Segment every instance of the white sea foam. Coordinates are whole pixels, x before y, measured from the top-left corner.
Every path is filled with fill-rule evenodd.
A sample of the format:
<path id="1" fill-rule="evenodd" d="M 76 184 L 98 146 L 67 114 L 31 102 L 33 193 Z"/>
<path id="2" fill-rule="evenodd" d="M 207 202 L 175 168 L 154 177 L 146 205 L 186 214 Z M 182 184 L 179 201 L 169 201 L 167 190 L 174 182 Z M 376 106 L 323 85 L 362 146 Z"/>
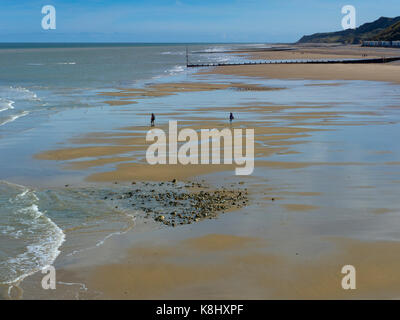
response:
<path id="1" fill-rule="evenodd" d="M 48 217 L 44 213 L 40 211 L 37 204 L 38 198 L 34 191 L 24 187 L 0 181 L 3 186 L 8 184 L 11 188 L 16 188 L 21 189 L 21 193 L 14 197 L 9 199 L 9 202 L 14 205 L 15 209 L 9 219 L 11 225 L 4 228 L 0 229 L 1 233 L 11 239 L 21 239 L 20 243 L 26 243 L 26 246 L 19 248 L 22 252 L 4 261 L 0 262 L 0 269 L 1 283 L 11 285 L 19 282 L 28 276 L 48 266 L 53 264 L 60 252 L 59 248 L 65 240 L 65 235 L 61 229 Z"/>
<path id="2" fill-rule="evenodd" d="M 77 63 L 75 62 L 59 62 L 55 64 L 62 65 L 74 65 Z"/>
<path id="3" fill-rule="evenodd" d="M 10 87 L 5 87 L 1 88 L 1 95 L 7 99 L 18 100 L 27 100 L 40 101 L 36 93 L 32 91 L 27 88 L 19 86 L 8 86 Z"/>
<path id="4" fill-rule="evenodd" d="M 4 120 L 5 121 L 0 122 L 0 126 L 2 126 L 6 124 L 14 121 L 29 114 L 29 112 L 28 111 L 25 111 L 21 112 L 21 113 L 10 116 Z"/>
<path id="5" fill-rule="evenodd" d="M 203 51 L 204 52 L 209 53 L 213 53 L 224 52 L 230 50 L 230 48 L 224 47 L 211 47 L 213 48 L 208 48 Z"/>
<path id="6" fill-rule="evenodd" d="M 0 112 L 12 109 L 14 109 L 14 105 L 15 101 L 7 99 L 1 98 L 0 99 Z"/>
<path id="7" fill-rule="evenodd" d="M 106 236 L 101 240 L 98 241 L 94 246 L 83 248 L 84 249 L 75 250 L 67 254 L 66 256 L 72 256 L 74 255 L 85 251 L 94 249 L 103 245 L 109 239 L 115 236 L 120 235 L 126 234 L 128 232 L 132 229 L 133 225 L 132 225 L 120 231 L 118 231 L 111 233 Z M 123 211 L 123 212 L 132 222 L 133 224 L 136 220 L 136 215 L 134 214 L 128 213 L 127 211 Z"/>
<path id="8" fill-rule="evenodd" d="M 164 71 L 170 75 L 175 75 L 181 73 L 185 71 L 185 67 L 181 65 L 177 65 L 173 67 L 171 69 Z"/>
<path id="9" fill-rule="evenodd" d="M 80 287 L 80 290 L 86 291 L 88 290 L 87 286 L 83 283 L 70 283 L 59 281 L 56 283 L 63 285 L 71 286 L 75 286 L 76 285 Z"/>
<path id="10" fill-rule="evenodd" d="M 167 52 L 163 52 L 160 54 L 165 55 L 184 55 L 187 53 L 184 51 L 165 51 Z"/>

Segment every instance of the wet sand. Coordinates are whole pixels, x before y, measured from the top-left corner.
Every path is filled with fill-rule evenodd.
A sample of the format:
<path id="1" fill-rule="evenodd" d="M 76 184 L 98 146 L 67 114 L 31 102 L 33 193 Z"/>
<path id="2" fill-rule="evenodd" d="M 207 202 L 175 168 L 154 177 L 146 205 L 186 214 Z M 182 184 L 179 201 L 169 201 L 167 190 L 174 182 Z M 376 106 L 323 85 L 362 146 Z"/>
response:
<path id="1" fill-rule="evenodd" d="M 395 64 L 354 64 L 348 65 L 344 64 L 318 65 L 298 64 L 300 65 L 260 65 L 238 66 L 232 66 L 218 67 L 212 71 L 213 74 L 234 75 L 252 77 L 260 77 L 272 79 L 297 79 L 320 80 L 358 80 L 381 81 L 400 83 L 397 73 L 399 72 L 400 66 Z"/>
<path id="2" fill-rule="evenodd" d="M 124 264 L 109 264 L 95 268 L 88 281 L 96 290 L 105 293 L 101 298 L 110 299 L 116 298 L 131 299 L 230 299 L 234 298 L 243 299 L 363 299 L 400 297 L 400 281 L 398 275 L 399 261 L 393 258 L 393 253 L 400 251 L 400 245 L 395 242 L 365 242 L 343 239 L 330 239 L 337 247 L 334 253 L 322 255 L 318 260 L 304 261 L 300 258 L 280 256 L 257 249 L 260 246 L 269 246 L 258 239 L 220 234 L 222 235 L 207 235 L 203 237 L 188 240 L 175 246 L 133 248 L 128 254 Z M 357 290 L 342 290 L 341 285 L 342 276 L 341 268 L 346 262 L 356 267 L 358 285 Z M 192 262 L 185 261 L 183 257 L 189 250 L 194 257 Z"/>
<path id="3" fill-rule="evenodd" d="M 213 68 L 213 71 L 200 71 L 200 74 L 205 73 L 253 77 L 260 77 L 272 79 L 298 79 L 321 80 L 358 80 L 381 81 L 400 83 L 400 79 L 397 75 L 400 69 L 400 63 L 398 62 L 383 64 L 334 64 L 312 65 L 308 64 L 288 65 L 259 65 L 237 66 L 226 66 Z M 295 50 L 291 51 L 271 51 L 254 53 L 252 52 L 247 54 L 253 59 L 275 60 L 298 59 L 324 59 L 333 58 L 337 59 L 341 58 L 345 59 L 352 58 L 372 58 L 396 56 L 400 56 L 400 50 L 379 48 L 365 48 L 358 46 L 349 46 L 327 47 L 322 45 L 314 48 L 307 46 L 294 46 Z"/>
<path id="4" fill-rule="evenodd" d="M 160 97 L 173 95 L 182 92 L 203 92 L 207 91 L 231 89 L 249 91 L 260 91 L 279 90 L 284 88 L 274 88 L 262 86 L 256 84 L 238 83 L 217 84 L 205 83 L 201 82 L 195 83 L 192 82 L 188 83 L 173 83 L 155 84 L 149 85 L 144 88 L 121 88 L 117 91 L 111 92 L 100 92 L 98 95 L 117 98 L 120 100 L 106 100 L 105 103 L 111 106 L 118 106 L 138 103 L 133 100 L 127 100 L 134 98 L 138 99 Z"/>
<path id="5" fill-rule="evenodd" d="M 352 140 L 377 127 L 383 132 L 398 122 L 394 117 L 397 108 L 382 109 L 378 107 L 343 109 L 333 96 L 331 105 L 306 103 L 294 105 L 276 104 L 266 101 L 241 101 L 241 105 L 207 105 L 191 109 L 165 110 L 162 115 L 178 120 L 178 129 L 189 127 L 193 129 L 230 127 L 215 114 L 233 111 L 237 116 L 232 128 L 255 128 L 255 173 L 247 177 L 235 177 L 232 172 L 237 165 L 148 165 L 143 158 L 148 145 L 144 140 L 148 126 L 138 125 L 88 133 L 68 141 L 68 147 L 45 151 L 35 155 L 36 159 L 57 162 L 64 169 L 80 171 L 88 182 L 100 184 L 140 181 L 183 181 L 203 179 L 215 187 L 228 186 L 238 182 L 249 191 L 249 204 L 233 212 L 229 212 L 218 218 L 175 228 L 163 227 L 148 230 L 148 235 L 132 232 L 110 241 L 96 251 L 97 258 L 81 256 L 57 269 L 60 282 L 84 284 L 89 290 L 71 290 L 71 286 L 59 285 L 60 290 L 52 296 L 34 289 L 38 274 L 24 282 L 25 297 L 42 295 L 46 298 L 110 299 L 345 299 L 398 298 L 400 293 L 399 261 L 393 257 L 400 248 L 396 233 L 400 205 L 396 201 L 399 177 L 393 144 L 375 145 L 374 154 L 364 155 L 365 150 L 352 150 L 359 140 Z M 135 89 L 119 88 L 115 92 L 99 94 L 115 99 L 112 105 L 124 106 L 127 99 L 150 99 L 197 92 L 208 93 L 225 90 L 279 92 L 285 94 L 284 86 L 271 87 L 257 84 L 241 76 L 282 79 L 300 78 L 331 81 L 304 85 L 316 90 L 344 86 L 336 80 L 366 80 L 400 82 L 395 73 L 399 67 L 395 64 L 381 65 L 298 65 L 222 67 L 206 72 L 218 75 L 233 75 L 240 78 L 241 83 L 172 83 Z M 252 53 L 253 58 L 271 58 L 278 53 L 281 58 L 300 55 L 304 58 L 339 56 L 354 57 L 360 54 L 381 55 L 381 50 L 361 51 L 356 47 L 331 49 L 321 48 L 301 48 L 303 52 L 267 53 Z M 341 268 L 348 264 L 355 265 L 357 272 L 357 290 L 343 290 L 341 286 Z M 350 128 L 361 128 L 352 135 L 342 136 L 342 131 Z M 162 123 L 156 127 L 167 131 L 167 125 Z"/>
<path id="6" fill-rule="evenodd" d="M 125 157 L 121 155 L 137 150 L 137 154 L 143 156 L 151 143 L 144 141 L 148 127 L 129 127 L 120 133 L 122 138 L 113 137 L 107 139 L 108 133 L 97 133 L 95 139 L 94 134 L 71 141 L 76 144 L 104 144 L 104 146 L 95 146 L 68 148 L 46 151 L 35 156 L 39 160 L 77 160 L 81 158 L 104 157 L 91 160 L 67 162 L 66 167 L 73 169 L 81 169 L 115 163 L 115 170 L 104 172 L 95 173 L 87 177 L 87 181 L 98 182 L 105 182 L 122 181 L 126 182 L 138 180 L 163 181 L 174 179 L 182 180 L 214 172 L 232 171 L 237 167 L 243 167 L 235 164 L 207 165 L 148 165 L 145 159 L 140 160 L 138 156 Z M 292 139 L 307 137 L 306 133 L 320 131 L 325 129 L 286 127 L 263 127 L 263 122 L 235 122 L 232 128 L 255 128 L 255 145 L 256 165 L 274 166 L 274 163 L 262 161 L 262 158 L 278 153 L 289 151 L 291 145 L 308 143 L 304 141 L 292 141 Z M 230 127 L 220 123 L 202 125 L 198 125 L 198 121 L 187 119 L 182 128 L 189 127 L 195 130 L 216 128 L 220 129 Z M 286 167 L 307 166 L 303 163 L 298 164 L 282 163 L 280 165 Z M 160 128 L 167 131 L 167 126 L 161 126 Z M 133 134 L 128 139 L 123 136 Z M 315 114 L 311 112 L 310 117 L 314 118 Z M 119 157 L 110 157 L 121 153 Z M 129 161 L 128 163 L 117 163 Z M 302 119 L 306 116 L 307 115 L 302 115 Z M 189 125 L 196 122 L 196 125 Z M 204 117 L 204 122 L 208 120 Z M 321 117 L 326 116 L 322 113 Z M 133 162 L 128 160 L 137 160 Z"/>
<path id="7" fill-rule="evenodd" d="M 256 237 L 206 233 L 204 235 L 164 244 L 157 243 L 133 245 L 121 258 L 112 262 L 91 267 L 74 267 L 58 270 L 59 281 L 57 293 L 64 292 L 64 298 L 87 299 L 284 299 L 389 299 L 398 298 L 400 294 L 400 281 L 398 275 L 400 262 L 392 257 L 400 250 L 399 242 L 377 241 L 372 242 L 341 238 L 323 238 L 319 242 L 331 244 L 315 255 L 300 248 L 290 254 L 278 254 L 270 249 L 274 244 Z M 349 264 L 356 268 L 357 290 L 342 290 L 341 281 L 344 276 L 341 272 L 342 267 Z M 68 282 L 75 285 L 62 285 Z"/>
<path id="8" fill-rule="evenodd" d="M 336 59 L 340 58 L 347 59 L 373 58 L 390 57 L 399 55 L 399 50 L 394 48 L 382 48 L 362 47 L 358 45 L 335 45 L 313 44 L 299 44 L 295 45 L 289 45 L 285 47 L 292 49 L 290 50 L 278 50 L 254 52 L 250 52 L 242 56 L 249 56 L 253 59 L 276 60 L 303 59 Z"/>
<path id="9" fill-rule="evenodd" d="M 118 132 L 104 132 L 90 133 L 80 138 L 71 139 L 70 142 L 75 145 L 91 145 L 79 147 L 65 148 L 46 151 L 35 156 L 37 159 L 62 161 L 75 160 L 65 163 L 64 167 L 76 170 L 102 166 L 109 163 L 114 166 L 114 170 L 94 173 L 87 176 L 86 180 L 92 182 L 126 182 L 139 180 L 156 181 L 169 181 L 173 179 L 183 180 L 207 174 L 218 172 L 233 172 L 236 167 L 242 167 L 235 164 L 207 165 L 148 165 L 143 156 L 151 142 L 145 142 L 145 136 L 150 127 L 142 126 L 134 126 L 130 127 L 118 128 Z M 268 161 L 267 158 L 275 154 L 281 155 L 297 153 L 290 148 L 308 143 L 304 138 L 310 137 L 315 132 L 336 130 L 329 126 L 354 125 L 354 123 L 342 123 L 337 120 L 347 116 L 373 116 L 377 113 L 361 111 L 357 112 L 311 111 L 319 106 L 306 107 L 300 106 L 270 106 L 249 106 L 241 107 L 234 112 L 246 114 L 268 114 L 275 112 L 274 116 L 268 116 L 269 121 L 266 127 L 264 121 L 235 121 L 232 126 L 216 121 L 211 120 L 207 117 L 191 117 L 188 111 L 180 113 L 185 122 L 178 122 L 178 129 L 189 128 L 193 129 L 200 133 L 200 129 L 209 129 L 216 128 L 220 130 L 224 128 L 236 129 L 243 129 L 250 128 L 255 130 L 255 167 L 282 168 L 303 168 L 311 166 L 340 165 L 364 165 L 359 162 L 334 162 L 274 161 Z M 299 120 L 322 120 L 312 123 L 313 128 L 307 127 Z M 280 126 L 279 123 L 282 119 L 290 121 L 290 126 Z M 168 132 L 167 124 L 155 127 Z M 217 108 L 206 108 L 207 112 L 221 111 Z M 310 112 L 297 112 L 300 109 L 309 108 Z M 368 125 L 368 117 L 359 125 Z M 79 159 L 95 158 L 92 160 L 79 160 Z M 336 120 L 330 123 L 327 119 Z M 129 152 L 129 157 L 123 156 Z"/>

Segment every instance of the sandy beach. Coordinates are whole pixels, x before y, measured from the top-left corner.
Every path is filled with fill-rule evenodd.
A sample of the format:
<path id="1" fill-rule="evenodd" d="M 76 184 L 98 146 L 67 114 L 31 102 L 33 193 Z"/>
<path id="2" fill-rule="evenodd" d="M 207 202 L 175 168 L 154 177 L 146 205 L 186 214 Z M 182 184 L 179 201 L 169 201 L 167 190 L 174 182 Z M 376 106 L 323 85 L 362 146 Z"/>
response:
<path id="1" fill-rule="evenodd" d="M 27 278 L 11 290 L 10 298 L 81 299 L 395 299 L 400 296 L 399 263 L 394 257 L 400 248 L 398 233 L 400 204 L 397 200 L 400 183 L 398 148 L 393 140 L 400 121 L 398 99 L 400 63 L 383 64 L 282 65 L 229 66 L 197 71 L 179 82 L 149 83 L 142 87 L 119 87 L 96 93 L 111 113 L 122 114 L 119 119 L 141 119 L 133 125 L 114 121 L 106 124 L 104 129 L 71 134 L 51 147 L 42 147 L 31 156 L 38 164 L 54 166 L 61 172 L 59 181 L 73 174 L 81 177 L 76 183 L 60 183 L 62 189 L 68 190 L 89 185 L 95 189 L 108 188 L 107 194 L 101 192 L 94 201 L 102 206 L 103 201 L 116 210 L 137 207 L 135 203 L 125 203 L 124 193 L 145 190 L 137 184 L 148 183 L 149 192 L 142 197 L 156 197 L 155 206 L 147 216 L 138 213 L 133 224 L 98 244 L 79 251 L 67 239 L 93 236 L 96 231 L 71 229 L 56 261 L 58 289 L 50 293 L 37 288 L 42 276 L 39 272 Z M 202 129 L 255 129 L 254 173 L 248 176 L 234 176 L 235 164 L 207 165 L 148 165 L 145 156 L 149 143 L 144 140 L 149 128 L 150 111 L 157 106 L 155 129 L 168 130 L 168 120 L 177 120 L 179 129 L 190 128 L 198 132 Z M 199 204 L 189 207 L 195 218 L 184 224 L 175 224 L 175 218 L 166 213 L 176 209 L 158 199 L 159 195 L 186 191 L 202 195 L 205 191 L 215 195 L 216 190 L 225 190 L 230 197 L 246 191 L 246 200 L 239 206 L 231 200 L 224 210 L 215 209 L 215 216 L 198 216 Z M 365 49 L 357 46 L 299 46 L 289 51 L 230 53 L 254 59 L 302 59 L 374 57 L 400 55 L 400 50 Z M 357 268 L 357 290 L 342 290 L 342 266 L 351 264 Z M 228 121 L 229 111 L 236 115 L 233 124 Z M 221 199 L 211 203 L 217 205 Z"/>
<path id="2" fill-rule="evenodd" d="M 287 258 L 273 253 L 263 252 L 260 248 L 269 246 L 259 239 L 229 235 L 208 234 L 202 237 L 189 239 L 174 246 L 157 246 L 132 248 L 125 258 L 123 264 L 111 264 L 98 267 L 94 273 L 90 273 L 89 278 L 95 289 L 107 293 L 103 297 L 107 299 L 123 298 L 130 299 L 185 299 L 208 299 L 212 298 L 235 299 L 346 299 L 359 298 L 370 299 L 374 298 L 389 299 L 397 296 L 399 283 L 397 272 L 399 265 L 392 261 L 391 254 L 399 249 L 398 244 L 390 242 L 377 242 L 367 243 L 353 240 L 327 239 L 337 245 L 337 253 L 320 257 L 316 264 L 295 257 Z M 341 276 L 338 272 L 338 261 L 350 261 L 361 270 L 358 280 L 361 284 L 357 293 L 346 292 L 336 284 L 341 281 Z M 191 251 L 192 258 L 188 261 L 184 257 Z"/>
<path id="3" fill-rule="evenodd" d="M 322 80 L 354 80 L 385 81 L 399 83 L 399 79 L 397 73 L 400 65 L 399 62 L 384 64 L 352 64 L 348 65 L 344 64 L 311 65 L 307 64 L 291 65 L 268 65 L 219 67 L 213 70 L 212 73 L 252 77 L 260 77 L 278 79 L 299 79 Z M 252 59 L 275 60 L 318 59 L 341 58 L 345 59 L 354 58 L 371 58 L 392 57 L 399 56 L 399 50 L 395 49 L 373 48 L 365 48 L 358 46 L 347 46 L 327 47 L 323 45 L 315 48 L 306 46 L 297 46 L 294 50 L 288 51 L 277 51 L 249 53 Z"/>

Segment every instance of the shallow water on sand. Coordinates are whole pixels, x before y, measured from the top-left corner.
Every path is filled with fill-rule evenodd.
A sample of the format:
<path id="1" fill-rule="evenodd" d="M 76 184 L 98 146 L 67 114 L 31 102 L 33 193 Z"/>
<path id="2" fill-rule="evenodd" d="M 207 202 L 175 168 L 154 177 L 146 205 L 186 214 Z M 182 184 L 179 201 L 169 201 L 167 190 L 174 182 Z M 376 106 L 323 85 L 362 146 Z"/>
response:
<path id="1" fill-rule="evenodd" d="M 108 241 L 118 241 L 112 235 L 123 234 L 133 227 L 135 212 L 118 208 L 102 200 L 108 188 L 114 190 L 119 187 L 114 185 L 101 188 L 81 181 L 91 173 L 114 170 L 114 164 L 84 170 L 62 170 L 65 163 L 32 159 L 35 154 L 51 149 L 78 146 L 72 139 L 93 132 L 112 132 L 121 127 L 148 125 L 150 112 L 156 113 L 157 124 L 165 124 L 170 120 L 178 120 L 178 126 L 188 121 L 210 124 L 227 124 L 228 108 L 234 108 L 235 118 L 250 127 L 252 122 L 263 122 L 264 127 L 296 127 L 328 130 L 311 132 L 305 137 L 290 139 L 301 143 L 288 146 L 291 153 L 260 156 L 259 160 L 271 162 L 264 166 L 257 167 L 247 183 L 257 201 L 248 209 L 244 209 L 232 215 L 232 219 L 223 218 L 218 223 L 206 222 L 208 230 L 232 232 L 275 235 L 276 243 L 281 237 L 274 228 L 282 224 L 297 225 L 299 234 L 308 231 L 315 235 L 352 235 L 360 238 L 400 240 L 397 230 L 400 204 L 397 197 L 400 186 L 400 174 L 397 162 L 400 155 L 400 146 L 394 141 L 399 131 L 400 110 L 398 106 L 400 91 L 399 85 L 362 81 L 331 81 L 267 80 L 208 75 L 196 75 L 181 68 L 183 47 L 150 48 L 160 66 L 134 73 L 121 71 L 121 66 L 113 63 L 102 69 L 105 63 L 114 59 L 115 48 L 102 49 L 97 65 L 89 63 L 90 50 L 60 52 L 52 48 L 46 61 L 40 60 L 38 53 L 26 54 L 30 59 L 21 61 L 15 58 L 10 66 L 1 66 L 10 72 L 15 69 L 22 73 L 18 77 L 0 77 L 0 175 L 1 181 L 0 206 L 0 283 L 14 282 L 52 263 L 61 251 L 60 258 L 64 265 L 75 263 L 78 256 L 87 249 L 101 246 Z M 103 102 L 109 98 L 97 94 L 103 91 L 112 91 L 121 87 L 143 87 L 149 84 L 182 81 L 216 83 L 245 82 L 286 89 L 274 91 L 247 91 L 230 89 L 200 92 L 181 92 L 168 96 L 134 99 L 135 104 L 111 106 Z M 239 179 L 230 172 L 206 177 L 214 184 L 231 182 Z M 253 111 L 246 107 L 259 106 L 297 106 L 290 109 L 280 108 L 266 112 Z M 123 59 L 131 60 L 132 48 L 122 48 L 120 52 Z M 27 81 L 35 68 L 48 68 L 40 72 L 37 80 Z M 288 168 L 280 162 L 304 163 L 304 167 Z M 117 156 L 144 156 L 138 151 L 130 151 Z M 61 73 L 53 83 L 50 76 L 57 70 Z M 141 48 L 137 54 L 143 57 L 149 48 Z M 315 118 L 303 115 L 311 112 L 320 112 Z M 69 71 L 83 64 L 84 71 Z M 316 194 L 304 196 L 295 192 L 307 192 Z M 269 215 L 258 215 L 268 209 Z M 136 61 L 129 70 L 136 70 Z M 243 215 L 248 218 L 244 224 Z M 11 53 L 0 52 L 3 56 Z M 221 54 L 220 59 L 228 58 Z"/>
<path id="2" fill-rule="evenodd" d="M 31 158 L 34 154 L 80 132 L 84 132 L 84 122 L 93 120 L 99 128 L 105 123 L 111 123 L 105 114 L 99 118 L 93 116 L 104 108 L 103 99 L 96 94 L 100 91 L 121 86 L 142 85 L 143 81 L 151 81 L 184 73 L 186 45 L 125 45 L 121 44 L 87 45 L 78 46 L 69 44 L 47 45 L 0 45 L 0 160 L 1 164 L 0 177 L 0 231 L 0 283 L 15 282 L 53 262 L 59 253 L 59 249 L 65 238 L 64 231 L 85 224 L 86 219 L 96 218 L 99 226 L 103 212 L 111 212 L 106 205 L 96 203 L 96 197 L 92 199 L 81 190 L 39 190 L 34 187 L 41 185 L 64 185 L 68 181 L 76 181 L 75 176 L 70 174 L 64 179 L 55 176 L 61 173 L 56 167 L 49 164 L 41 164 Z M 208 55 L 203 50 L 213 48 L 219 51 L 227 46 L 192 45 L 190 51 L 201 51 L 201 56 L 192 53 L 191 58 L 215 61 L 226 59 L 227 55 L 219 54 Z M 124 220 L 114 224 L 108 223 L 107 228 L 119 230 L 126 228 Z M 78 119 L 85 120 L 78 125 Z"/>
<path id="3" fill-rule="evenodd" d="M 52 264 L 60 252 L 60 247 L 65 239 L 65 232 L 70 242 L 62 247 L 64 252 L 78 250 L 83 246 L 92 246 L 111 234 L 124 230 L 132 224 L 132 216 L 128 213 L 117 210 L 100 201 L 101 190 L 61 189 L 53 188 L 82 180 L 82 174 L 64 172 L 54 165 L 34 160 L 32 156 L 42 150 L 48 149 L 77 134 L 111 125 L 118 125 L 123 117 L 115 111 L 116 117 L 107 115 L 109 107 L 98 93 L 122 86 L 142 86 L 149 81 L 164 81 L 181 74 L 185 77 L 189 72 L 185 68 L 186 45 L 131 44 L 108 44 L 84 45 L 62 44 L 53 45 L 18 44 L 18 45 L 0 45 L 0 194 L 0 283 L 16 282 L 47 265 Z M 221 61 L 240 59 L 223 53 L 231 45 L 189 45 L 190 61 Z M 82 229 L 90 231 L 80 231 L 80 239 L 74 242 L 72 233 Z M 86 242 L 82 234 L 96 234 Z M 40 188 L 51 185 L 52 189 Z"/>

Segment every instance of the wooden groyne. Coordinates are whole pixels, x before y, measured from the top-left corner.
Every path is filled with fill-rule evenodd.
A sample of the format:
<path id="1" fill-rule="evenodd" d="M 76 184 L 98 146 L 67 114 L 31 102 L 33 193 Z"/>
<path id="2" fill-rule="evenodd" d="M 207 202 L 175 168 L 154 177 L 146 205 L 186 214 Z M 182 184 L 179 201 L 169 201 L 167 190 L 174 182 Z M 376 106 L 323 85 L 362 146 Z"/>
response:
<path id="1" fill-rule="evenodd" d="M 292 60 L 271 60 L 253 61 L 233 63 L 187 63 L 187 68 L 204 67 L 231 66 L 248 65 L 273 64 L 355 64 L 378 63 L 386 63 L 400 60 L 400 57 L 383 57 L 381 58 L 373 58 L 351 59 L 314 59 L 312 60 L 308 59 Z"/>

